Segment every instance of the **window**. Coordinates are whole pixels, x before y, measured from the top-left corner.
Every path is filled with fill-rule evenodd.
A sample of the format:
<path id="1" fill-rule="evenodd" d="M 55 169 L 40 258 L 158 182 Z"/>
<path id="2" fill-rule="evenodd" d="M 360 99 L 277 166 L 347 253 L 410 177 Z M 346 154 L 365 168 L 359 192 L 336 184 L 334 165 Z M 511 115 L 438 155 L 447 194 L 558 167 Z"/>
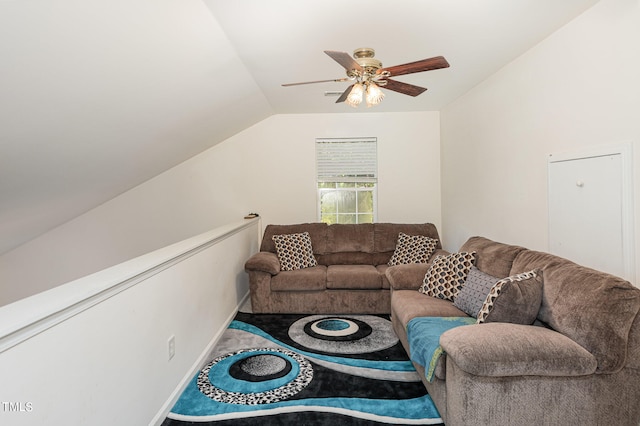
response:
<path id="1" fill-rule="evenodd" d="M 318 194 L 318 209 L 320 222 L 330 223 L 347 223 L 351 224 L 364 223 L 373 223 L 376 219 L 377 154 L 377 138 L 355 138 L 353 139 L 316 139 L 317 182 Z"/>

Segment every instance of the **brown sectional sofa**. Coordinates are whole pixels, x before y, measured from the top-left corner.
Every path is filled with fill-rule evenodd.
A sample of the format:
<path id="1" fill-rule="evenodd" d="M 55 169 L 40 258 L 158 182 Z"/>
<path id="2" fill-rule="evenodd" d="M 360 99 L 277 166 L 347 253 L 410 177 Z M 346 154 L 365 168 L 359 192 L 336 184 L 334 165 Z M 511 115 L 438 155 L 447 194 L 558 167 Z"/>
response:
<path id="1" fill-rule="evenodd" d="M 577 425 L 584 426 L 595 425 L 638 426 L 640 418 L 640 290 L 623 279 L 581 266 L 556 256 L 496 242 L 480 237 L 472 237 L 460 248 L 460 252 L 476 251 L 476 268 L 495 277 L 505 277 L 534 269 L 541 269 L 543 278 L 542 301 L 534 326 L 497 322 L 459 326 L 443 333 L 439 342 L 446 354 L 439 359 L 432 382 L 426 379 L 424 366 L 414 363 L 447 426 L 484 425 Z M 391 286 L 391 312 L 393 326 L 407 352 L 412 353 L 406 332 L 409 321 L 415 317 L 468 316 L 449 301 L 427 296 L 417 291 L 430 264 L 387 268 L 386 274 Z"/>
<path id="2" fill-rule="evenodd" d="M 400 224 L 382 223 L 350 225 L 346 224 L 305 223 L 292 225 L 268 225 L 265 229 L 259 252 L 246 261 L 245 268 L 249 275 L 252 310 L 257 313 L 331 313 L 390 314 L 390 286 L 385 274 L 388 262 L 393 255 L 400 232 L 412 235 L 422 235 L 438 240 L 437 248 L 432 257 L 442 252 L 436 227 L 432 224 Z M 309 233 L 317 266 L 291 271 L 282 271 L 272 236 L 277 235 L 303 233 Z"/>

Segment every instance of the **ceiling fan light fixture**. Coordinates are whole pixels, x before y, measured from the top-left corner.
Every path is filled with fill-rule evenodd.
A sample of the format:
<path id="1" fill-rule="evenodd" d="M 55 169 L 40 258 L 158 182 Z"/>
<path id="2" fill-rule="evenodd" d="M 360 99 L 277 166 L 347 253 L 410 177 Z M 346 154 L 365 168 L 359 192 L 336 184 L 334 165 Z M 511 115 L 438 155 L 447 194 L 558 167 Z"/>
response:
<path id="1" fill-rule="evenodd" d="M 341 93 L 336 103 L 346 102 L 350 107 L 358 107 L 365 97 L 368 107 L 380 104 L 385 95 L 380 88 L 415 97 L 427 90 L 426 88 L 390 79 L 393 77 L 450 67 L 443 55 L 390 67 L 382 68 L 382 62 L 375 58 L 375 51 L 370 48 L 359 48 L 354 51 L 353 55 L 340 51 L 325 50 L 324 52 L 344 68 L 347 76 L 340 79 L 310 81 L 297 83 L 282 84 L 285 86 L 293 86 L 316 83 L 350 81 L 355 82 Z M 329 95 L 325 91 L 325 96 Z"/>
<path id="2" fill-rule="evenodd" d="M 348 105 L 355 108 L 362 102 L 363 98 L 364 91 L 364 87 L 362 83 L 355 83 L 345 101 Z"/>
<path id="3" fill-rule="evenodd" d="M 381 89 L 373 82 L 369 82 L 367 86 L 366 95 L 366 99 L 367 107 L 369 107 L 377 105 L 383 100 L 385 95 Z"/>

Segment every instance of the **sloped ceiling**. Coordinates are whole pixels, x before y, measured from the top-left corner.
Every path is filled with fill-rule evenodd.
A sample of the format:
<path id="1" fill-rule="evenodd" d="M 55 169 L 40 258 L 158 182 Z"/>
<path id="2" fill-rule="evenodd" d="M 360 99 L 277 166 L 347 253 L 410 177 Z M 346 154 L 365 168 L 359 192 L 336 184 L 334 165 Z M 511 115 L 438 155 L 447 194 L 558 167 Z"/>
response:
<path id="1" fill-rule="evenodd" d="M 331 83 L 283 88 L 282 83 L 343 77 L 343 69 L 322 52 L 329 49 L 350 52 L 357 47 L 372 47 L 385 67 L 443 54 L 452 67 L 397 79 L 430 88 L 416 99 L 391 92 L 375 111 L 439 110 L 592 5 L 598 0 L 406 0 L 390 2 L 361 1 L 207 0 L 0 0 L 0 255 L 69 220 L 228 138 L 274 113 L 368 112 L 366 108 L 354 110 L 323 93 L 344 90 L 348 83 Z"/>

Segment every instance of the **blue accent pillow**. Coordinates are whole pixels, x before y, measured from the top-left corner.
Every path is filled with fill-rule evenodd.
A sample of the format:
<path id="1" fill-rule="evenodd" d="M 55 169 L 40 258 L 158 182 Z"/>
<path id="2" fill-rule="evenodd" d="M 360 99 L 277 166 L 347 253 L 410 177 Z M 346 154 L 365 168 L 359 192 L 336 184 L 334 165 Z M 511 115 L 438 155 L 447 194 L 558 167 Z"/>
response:
<path id="1" fill-rule="evenodd" d="M 471 316 L 477 318 L 478 313 L 482 307 L 491 289 L 500 279 L 487 274 L 481 271 L 477 267 L 472 266 L 467 276 L 465 283 L 459 292 L 454 302 L 454 306 Z"/>

